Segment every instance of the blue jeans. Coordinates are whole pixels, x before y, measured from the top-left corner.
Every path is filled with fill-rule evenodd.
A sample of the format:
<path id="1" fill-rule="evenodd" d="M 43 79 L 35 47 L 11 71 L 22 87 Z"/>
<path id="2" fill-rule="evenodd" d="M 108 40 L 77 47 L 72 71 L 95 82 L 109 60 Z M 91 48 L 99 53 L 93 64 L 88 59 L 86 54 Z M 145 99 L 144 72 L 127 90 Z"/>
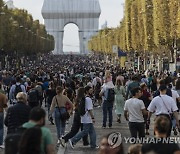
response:
<path id="1" fill-rule="evenodd" d="M 90 138 L 90 144 L 91 148 L 95 148 L 96 146 L 96 133 L 94 127 L 92 123 L 83 123 L 83 130 L 74 136 L 71 140 L 73 144 L 76 144 L 80 139 L 84 137 L 84 136 L 89 134 Z"/>
<path id="2" fill-rule="evenodd" d="M 4 129 L 4 113 L 2 112 L 0 112 L 0 145 L 4 144 L 3 143 L 3 139 Z"/>
<path id="3" fill-rule="evenodd" d="M 172 123 L 172 127 L 175 128 L 176 128 L 176 120 L 174 116 L 173 115 L 173 119 L 171 119 Z"/>
<path id="4" fill-rule="evenodd" d="M 109 127 L 113 126 L 112 125 L 113 116 L 112 113 L 113 107 L 113 103 L 110 103 L 106 101 L 104 101 L 103 104 L 102 108 L 103 110 L 103 127 L 106 127 L 107 119 L 107 114 L 109 117 Z"/>
<path id="5" fill-rule="evenodd" d="M 62 137 L 62 135 L 66 134 L 65 133 L 65 124 L 66 122 L 61 120 L 61 118 L 59 117 L 61 117 L 59 108 L 55 108 L 55 121 L 57 132 L 58 139 Z M 62 108 L 61 110 L 63 110 Z"/>

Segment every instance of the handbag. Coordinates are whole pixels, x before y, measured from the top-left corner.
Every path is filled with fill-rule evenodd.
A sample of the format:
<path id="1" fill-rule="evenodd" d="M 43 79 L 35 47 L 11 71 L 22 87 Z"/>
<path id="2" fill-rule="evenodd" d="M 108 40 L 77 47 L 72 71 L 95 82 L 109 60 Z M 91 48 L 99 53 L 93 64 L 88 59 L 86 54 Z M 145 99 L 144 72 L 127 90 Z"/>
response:
<path id="1" fill-rule="evenodd" d="M 161 96 L 159 96 L 162 100 L 163 103 L 169 114 L 170 119 L 172 120 L 174 117 L 173 113 L 170 113 L 170 112 L 165 103 Z"/>
<path id="2" fill-rule="evenodd" d="M 55 96 L 57 105 L 60 115 L 60 119 L 63 121 L 65 121 L 69 119 L 70 117 L 70 115 L 66 108 L 67 107 L 60 107 L 59 108 L 57 99 Z"/>

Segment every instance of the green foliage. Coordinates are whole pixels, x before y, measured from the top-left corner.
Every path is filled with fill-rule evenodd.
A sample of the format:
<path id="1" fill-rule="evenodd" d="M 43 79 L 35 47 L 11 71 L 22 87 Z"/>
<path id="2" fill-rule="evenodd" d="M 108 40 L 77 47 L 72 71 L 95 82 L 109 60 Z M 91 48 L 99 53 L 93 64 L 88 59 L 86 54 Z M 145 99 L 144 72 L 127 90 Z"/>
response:
<path id="1" fill-rule="evenodd" d="M 125 3 L 124 17 L 117 28 L 113 28 L 109 29 L 109 28 L 102 30 L 95 36 L 89 41 L 89 49 L 92 49 L 97 52 L 112 53 L 112 45 L 118 45 L 121 50 L 128 51 L 136 51 L 142 54 L 146 55 L 150 52 L 156 55 L 158 50 L 159 54 L 170 51 L 173 55 L 173 49 L 174 41 L 177 40 L 177 46 L 180 46 L 179 42 L 180 38 L 180 0 L 126 0 Z"/>
<path id="2" fill-rule="evenodd" d="M 17 9 L 11 10 L 13 9 L 7 9 L 2 0 L 0 0 L 0 50 L 3 49 L 8 54 L 13 52 L 19 55 L 19 56 L 36 54 L 43 53 L 47 53 L 53 50 L 54 48 L 54 37 L 48 34 L 47 33 L 44 25 L 40 24 L 38 20 L 33 20 L 33 19 L 32 15 L 27 12 L 26 10 L 21 9 Z"/>

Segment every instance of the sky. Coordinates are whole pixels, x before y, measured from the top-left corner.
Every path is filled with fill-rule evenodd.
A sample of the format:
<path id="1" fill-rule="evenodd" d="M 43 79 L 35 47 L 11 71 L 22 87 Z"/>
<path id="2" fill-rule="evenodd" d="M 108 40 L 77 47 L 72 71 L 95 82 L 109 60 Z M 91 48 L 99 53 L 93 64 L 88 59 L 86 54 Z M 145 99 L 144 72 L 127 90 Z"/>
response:
<path id="1" fill-rule="evenodd" d="M 117 27 L 123 17 L 124 10 L 123 7 L 125 0 L 99 0 L 101 9 L 101 13 L 99 21 L 99 29 L 107 20 L 108 27 Z M 78 27 L 72 24 L 68 24 L 64 29 L 64 38 L 63 42 L 64 46 L 64 51 L 79 51 L 79 44 L 78 31 Z M 15 7 L 28 10 L 29 13 L 32 14 L 33 18 L 35 19 L 39 19 L 41 23 L 44 23 L 43 16 L 42 18 L 41 11 L 44 0 L 13 0 Z M 6 3 L 7 0 L 5 0 Z M 72 36 L 73 34 L 73 38 Z"/>

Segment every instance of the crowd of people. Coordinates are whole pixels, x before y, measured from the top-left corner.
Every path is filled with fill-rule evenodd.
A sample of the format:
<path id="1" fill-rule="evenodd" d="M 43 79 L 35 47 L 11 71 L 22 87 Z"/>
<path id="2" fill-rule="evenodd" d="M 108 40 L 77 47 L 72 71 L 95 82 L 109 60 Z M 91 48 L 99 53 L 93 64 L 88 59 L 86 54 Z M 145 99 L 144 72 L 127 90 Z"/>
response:
<path id="1" fill-rule="evenodd" d="M 140 71 L 122 68 L 118 65 L 107 63 L 102 55 L 93 55 L 89 56 L 81 55 L 50 55 L 42 57 L 41 61 L 29 61 L 29 66 L 20 66 L 20 68 L 13 67 L 9 70 L 4 70 L 0 71 L 0 147 L 3 148 L 4 124 L 7 128 L 7 134 L 5 138 L 5 153 L 10 154 L 10 142 L 13 135 L 21 128 L 26 128 L 20 138 L 20 143 L 17 150 L 19 154 L 45 154 L 55 154 L 54 142 L 50 130 L 45 126 L 46 108 L 49 122 L 56 126 L 57 136 L 57 143 L 64 147 L 68 142 L 71 148 L 75 148 L 78 141 L 83 138 L 83 146 L 89 146 L 93 149 L 98 149 L 100 154 L 112 153 L 123 154 L 123 143 L 113 149 L 108 141 L 109 135 L 104 136 L 99 145 L 96 140 L 97 136 L 96 129 L 94 125 L 96 118 L 93 112 L 94 108 L 102 108 L 102 129 L 113 128 L 113 112 L 115 112 L 117 122 L 122 123 L 124 116 L 128 123 L 131 137 L 136 138 L 143 138 L 150 134 L 149 129 L 152 119 L 152 114 L 155 114 L 154 131 L 155 138 L 167 138 L 171 136 L 171 130 L 173 130 L 173 134 L 177 136 L 180 129 L 178 113 L 180 98 L 180 80 L 177 75 L 177 72 L 161 72 L 150 70 L 144 71 Z M 129 153 L 133 154 L 153 152 L 159 154 L 171 154 L 180 152 L 178 144 L 166 144 L 159 142 L 155 144 L 135 144 L 129 148 Z M 70 117 L 73 117 L 71 130 L 65 134 L 66 124 Z"/>

